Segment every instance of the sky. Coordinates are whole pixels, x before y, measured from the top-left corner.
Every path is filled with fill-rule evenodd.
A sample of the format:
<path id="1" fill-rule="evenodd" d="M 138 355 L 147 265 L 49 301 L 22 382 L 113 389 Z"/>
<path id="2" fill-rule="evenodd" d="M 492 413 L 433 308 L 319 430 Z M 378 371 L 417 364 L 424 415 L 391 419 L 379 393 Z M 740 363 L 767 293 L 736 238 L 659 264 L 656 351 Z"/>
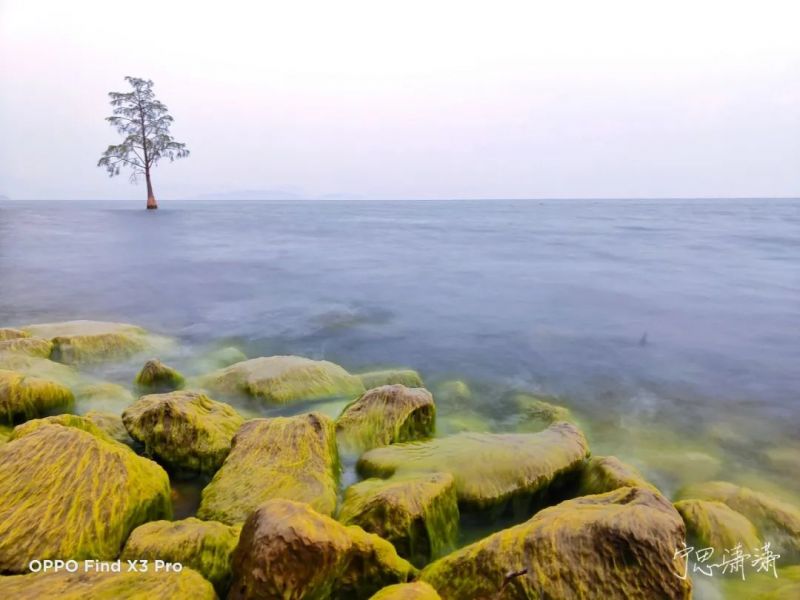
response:
<path id="1" fill-rule="evenodd" d="M 242 2 L 0 0 L 0 194 L 15 199 L 141 199 L 146 195 L 144 185 L 132 186 L 125 175 L 111 179 L 96 164 L 104 148 L 119 136 L 103 119 L 110 114 L 107 91 L 126 91 L 125 75 L 154 79 L 156 93 L 176 117 L 172 133 L 193 152 L 187 160 L 159 164 L 152 177 L 159 200 L 206 197 L 387 198 L 543 198 L 800 196 L 800 4 L 794 0 L 559 1 L 279 1 Z"/>

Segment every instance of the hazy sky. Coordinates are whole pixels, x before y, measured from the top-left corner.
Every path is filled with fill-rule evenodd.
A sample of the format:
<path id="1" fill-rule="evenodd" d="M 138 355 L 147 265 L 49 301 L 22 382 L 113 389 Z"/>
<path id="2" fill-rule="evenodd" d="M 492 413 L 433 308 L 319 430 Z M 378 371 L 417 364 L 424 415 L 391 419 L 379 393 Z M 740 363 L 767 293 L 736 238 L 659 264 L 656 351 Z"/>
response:
<path id="1" fill-rule="evenodd" d="M 412 1 L 150 2 L 0 0 L 0 193 L 15 198 L 144 198 L 143 185 L 130 185 L 125 175 L 110 180 L 96 164 L 102 150 L 118 136 L 102 119 L 110 113 L 106 92 L 125 89 L 124 75 L 151 78 L 176 120 L 172 132 L 193 151 L 189 159 L 159 166 L 153 176 L 159 200 L 241 190 L 283 190 L 306 198 L 332 194 L 370 198 L 715 196 L 800 195 L 800 2 L 761 0 L 526 2 Z"/>

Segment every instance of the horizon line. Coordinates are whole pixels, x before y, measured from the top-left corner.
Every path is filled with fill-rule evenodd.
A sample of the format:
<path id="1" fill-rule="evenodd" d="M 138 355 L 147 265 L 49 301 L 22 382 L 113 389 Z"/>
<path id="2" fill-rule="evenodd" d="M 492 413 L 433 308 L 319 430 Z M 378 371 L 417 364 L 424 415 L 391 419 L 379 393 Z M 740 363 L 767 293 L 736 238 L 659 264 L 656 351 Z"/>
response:
<path id="1" fill-rule="evenodd" d="M 159 198 L 158 202 L 200 202 L 204 203 L 213 202 L 388 202 L 409 201 L 414 202 L 437 201 L 452 201 L 456 202 L 479 201 L 614 201 L 652 200 L 656 201 L 671 200 L 800 200 L 800 196 L 618 196 L 555 196 L 553 197 L 533 197 L 525 198 L 503 197 L 483 197 L 479 198 L 459 197 L 417 198 L 379 198 L 357 197 L 326 198 L 320 197 L 296 198 L 226 198 L 222 199 L 178 198 Z M 15 199 L 6 197 L 0 201 L 0 208 L 3 202 L 139 202 L 141 198 L 68 198 L 64 199 L 42 198 Z"/>

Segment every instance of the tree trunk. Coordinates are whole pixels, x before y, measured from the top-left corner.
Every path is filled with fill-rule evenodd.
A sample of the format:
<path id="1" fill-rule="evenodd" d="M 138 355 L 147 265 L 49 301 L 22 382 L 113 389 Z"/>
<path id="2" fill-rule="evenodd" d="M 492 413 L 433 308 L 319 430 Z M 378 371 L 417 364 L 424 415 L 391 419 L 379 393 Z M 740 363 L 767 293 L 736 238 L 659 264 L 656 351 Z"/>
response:
<path id="1" fill-rule="evenodd" d="M 146 169 L 147 196 L 147 209 L 149 210 L 158 208 L 156 200 L 154 196 L 150 175 L 149 169 Z"/>

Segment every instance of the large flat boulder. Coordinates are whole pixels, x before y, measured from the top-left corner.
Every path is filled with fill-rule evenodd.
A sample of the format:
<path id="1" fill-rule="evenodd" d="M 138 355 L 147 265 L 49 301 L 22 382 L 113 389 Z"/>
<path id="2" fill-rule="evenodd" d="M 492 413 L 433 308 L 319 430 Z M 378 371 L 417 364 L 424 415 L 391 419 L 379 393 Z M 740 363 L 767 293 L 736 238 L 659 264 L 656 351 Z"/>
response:
<path id="1" fill-rule="evenodd" d="M 343 446 L 352 450 L 361 451 L 394 443 L 424 439 L 430 437 L 434 433 L 436 412 L 432 394 L 423 388 L 410 388 L 400 384 L 393 384 L 370 389 L 346 407 L 336 421 L 337 435 Z"/>
<path id="2" fill-rule="evenodd" d="M 297 356 L 273 356 L 256 358 L 240 362 L 200 378 L 201 385 L 209 390 L 227 394 L 243 394 L 260 399 L 270 404 L 288 404 L 296 402 L 341 397 L 353 398 L 364 392 L 363 385 L 358 377 L 350 374 L 340 366 L 328 361 L 319 361 Z"/>
<path id="3" fill-rule="evenodd" d="M 203 492 L 198 517 L 232 524 L 244 522 L 248 515 L 262 503 L 275 497 L 309 503 L 316 511 L 328 515 L 334 514 L 336 503 L 339 465 L 334 423 L 331 419 L 315 412 L 291 417 L 280 417 L 265 419 L 254 419 L 244 424 L 234 436 L 231 450 L 220 469 Z"/>
<path id="4" fill-rule="evenodd" d="M 541 432 L 528 434 L 463 433 L 427 441 L 396 444 L 371 450 L 362 455 L 357 464 L 358 472 L 367 477 L 390 477 L 396 473 L 435 472 L 452 473 L 460 504 L 471 507 L 484 508 L 499 504 L 521 494 L 533 494 L 548 487 L 559 477 L 576 472 L 588 454 L 588 445 L 582 433 L 573 424 L 557 423 Z"/>
<path id="5" fill-rule="evenodd" d="M 399 555 L 420 567 L 452 550 L 455 546 L 458 534 L 459 514 L 454 480 L 451 475 L 442 473 L 399 476 L 387 480 L 372 478 L 347 487 L 339 514 L 339 521 L 349 525 L 356 525 L 392 543 Z"/>
<path id="6" fill-rule="evenodd" d="M 15 423 L 47 414 L 54 411 L 71 407 L 74 401 L 74 395 L 68 387 L 54 381 L 26 375 L 16 371 L 0 370 L 0 422 L 9 423 Z"/>
<path id="7" fill-rule="evenodd" d="M 31 559 L 114 559 L 131 531 L 145 521 L 171 517 L 170 488 L 167 473 L 154 462 L 138 456 L 129 448 L 117 442 L 108 441 L 81 429 L 47 423 L 0 447 L 0 572 L 25 572 Z"/>
<path id="8" fill-rule="evenodd" d="M 218 469 L 228 454 L 234 434 L 245 421 L 230 405 L 211 399 L 201 392 L 177 391 L 169 393 L 145 395 L 123 411 L 122 420 L 131 437 L 145 446 L 146 453 L 153 456 L 160 462 L 173 468 L 212 473 Z"/>
<path id="9" fill-rule="evenodd" d="M 412 565 L 398 556 L 390 543 L 355 526 L 345 526 L 333 519 L 315 512 L 308 504 L 284 500 L 270 500 L 257 508 L 248 518 L 243 527 L 239 543 L 233 555 L 233 578 L 228 599 L 243 600 L 255 598 L 297 598 L 366 599 L 383 587 L 412 579 L 416 572 Z"/>
<path id="10" fill-rule="evenodd" d="M 661 598 L 686 599 L 691 598 L 691 581 L 675 575 L 684 573 L 685 564 L 680 556 L 674 559 L 676 549 L 681 547 L 685 534 L 683 522 L 671 504 L 658 493 L 642 488 L 621 488 L 606 494 L 576 498 L 543 510 L 523 524 L 501 531 L 455 552 L 429 565 L 421 574 L 421 579 L 431 584 L 445 600 L 473 598 L 511 599 L 548 598 L 598 598 L 628 600 Z"/>

